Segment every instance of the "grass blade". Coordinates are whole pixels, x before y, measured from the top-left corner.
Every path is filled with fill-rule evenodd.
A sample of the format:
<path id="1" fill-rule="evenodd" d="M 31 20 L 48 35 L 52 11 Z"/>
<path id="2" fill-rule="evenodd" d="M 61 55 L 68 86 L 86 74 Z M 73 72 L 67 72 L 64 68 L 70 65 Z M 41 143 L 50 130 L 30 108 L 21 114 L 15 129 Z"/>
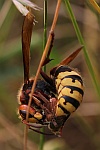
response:
<path id="1" fill-rule="evenodd" d="M 100 99 L 100 90 L 98 82 L 96 78 L 94 70 L 90 59 L 87 51 L 85 43 L 79 28 L 76 20 L 73 12 L 69 1 L 67 0 L 65 0 L 66 7 L 70 16 L 72 22 L 76 33 L 78 39 L 81 45 L 84 45 L 83 50 L 86 62 L 91 76 L 94 84 L 99 97 Z"/>

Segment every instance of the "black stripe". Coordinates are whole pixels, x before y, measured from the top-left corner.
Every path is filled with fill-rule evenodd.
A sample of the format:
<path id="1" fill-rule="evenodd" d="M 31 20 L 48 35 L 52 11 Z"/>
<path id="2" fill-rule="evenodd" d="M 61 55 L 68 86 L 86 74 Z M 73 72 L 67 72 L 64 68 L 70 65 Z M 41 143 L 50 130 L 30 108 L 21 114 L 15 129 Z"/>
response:
<path id="1" fill-rule="evenodd" d="M 78 75 L 69 75 L 64 77 L 60 80 L 62 80 L 66 78 L 71 78 L 73 80 L 71 81 L 75 83 L 75 80 L 78 80 L 83 86 L 83 83 L 82 78 Z"/>
<path id="2" fill-rule="evenodd" d="M 60 98 L 64 98 L 65 101 L 63 103 L 65 106 L 67 102 L 68 102 L 73 105 L 76 109 L 78 108 L 80 104 L 78 100 L 69 96 L 63 95 L 65 96 L 61 96 Z"/>
<path id="3" fill-rule="evenodd" d="M 23 119 L 26 119 L 26 112 L 27 114 L 26 110 L 20 110 L 19 112 Z M 37 118 L 33 116 L 35 115 L 32 115 L 29 113 L 28 119 L 33 118 L 37 120 L 39 123 L 41 120 L 40 118 L 40 120 Z"/>
<path id="4" fill-rule="evenodd" d="M 68 71 L 69 72 L 73 71 L 72 70 L 70 67 L 66 66 L 62 66 L 58 67 L 55 73 L 55 77 L 57 77 L 59 73 Z"/>
<path id="5" fill-rule="evenodd" d="M 80 88 L 72 86 L 67 86 L 67 85 L 63 87 L 64 90 L 65 87 L 70 89 L 71 90 L 70 93 L 73 94 L 73 91 L 78 91 L 82 96 L 83 98 L 84 92 L 81 88 Z"/>
<path id="6" fill-rule="evenodd" d="M 59 106 L 63 111 L 64 113 L 70 115 L 70 112 L 66 109 L 60 104 L 58 104 L 58 108 Z"/>

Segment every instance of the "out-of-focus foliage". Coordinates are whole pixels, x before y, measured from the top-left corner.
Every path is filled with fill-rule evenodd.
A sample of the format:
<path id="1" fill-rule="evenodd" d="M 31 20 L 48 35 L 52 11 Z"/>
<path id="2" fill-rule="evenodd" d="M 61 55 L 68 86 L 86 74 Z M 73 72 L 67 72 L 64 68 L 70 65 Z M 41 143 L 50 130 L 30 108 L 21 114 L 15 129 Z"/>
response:
<path id="1" fill-rule="evenodd" d="M 22 150 L 23 142 L 23 134 L 24 126 L 19 120 L 16 112 L 17 112 L 18 103 L 17 102 L 17 94 L 19 89 L 23 82 L 23 69 L 21 47 L 21 30 L 24 17 L 18 12 L 12 2 L 7 0 L 0 0 L 0 148 L 4 150 Z M 96 150 L 100 149 L 100 141 L 99 143 L 100 135 L 100 101 L 94 87 L 82 52 L 81 52 L 77 58 L 70 64 L 73 67 L 77 68 L 81 73 L 84 80 L 85 88 L 85 94 L 83 102 L 78 111 L 73 114 L 71 118 L 67 121 L 62 134 L 62 138 L 57 139 L 57 137 L 53 136 L 46 136 L 46 142 L 44 146 L 44 150 L 47 149 L 53 150 L 55 149 L 82 150 L 87 149 Z M 99 75 L 100 69 L 100 61 L 99 57 L 100 53 L 100 16 L 91 6 L 87 1 L 82 0 L 78 1 L 70 0 L 71 5 L 76 18 L 80 29 L 85 41 L 87 48 L 96 76 L 99 84 L 100 80 Z M 47 66 L 47 71 L 49 74 L 49 69 L 62 60 L 66 56 L 76 49 L 80 45 L 78 41 L 71 21 L 68 14 L 65 6 L 63 2 L 62 3 L 58 20 L 55 31 L 55 40 L 54 45 L 51 56 L 54 60 Z M 31 77 L 35 75 L 42 53 L 43 27 L 43 10 L 39 11 L 34 11 L 34 15 L 35 15 L 38 22 L 33 28 L 33 32 L 31 46 L 31 54 L 30 73 Z M 39 143 L 39 134 L 30 131 L 28 141 L 28 150 L 37 150 Z M 50 28 L 52 21 L 56 5 L 56 1 L 48 1 L 48 33 Z M 43 1 L 38 0 L 34 2 L 41 7 L 43 7 Z M 55 143 L 58 143 L 56 147 Z M 45 131 L 48 132 L 48 130 Z"/>

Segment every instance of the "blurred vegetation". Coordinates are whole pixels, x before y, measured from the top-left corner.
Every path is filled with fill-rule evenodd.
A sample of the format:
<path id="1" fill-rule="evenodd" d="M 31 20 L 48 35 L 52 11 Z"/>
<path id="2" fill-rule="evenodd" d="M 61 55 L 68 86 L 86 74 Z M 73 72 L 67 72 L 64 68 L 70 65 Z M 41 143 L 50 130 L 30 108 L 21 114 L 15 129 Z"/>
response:
<path id="1" fill-rule="evenodd" d="M 0 0 L 0 148 L 4 150 L 22 150 L 23 144 L 23 134 L 24 126 L 18 118 L 17 113 L 16 114 L 18 105 L 17 98 L 18 91 L 23 82 L 23 66 L 22 62 L 21 41 L 21 32 L 23 20 L 24 17 L 19 13 L 11 1 L 5 0 Z M 83 102 L 78 110 L 70 118 L 66 123 L 63 130 L 62 138 L 58 138 L 55 136 L 46 136 L 45 141 L 44 150 L 66 150 L 64 149 L 73 150 L 85 150 L 83 149 L 100 150 L 100 101 L 94 85 L 92 81 L 84 56 L 82 51 L 69 66 L 71 66 L 78 69 L 81 73 L 84 80 L 85 88 L 85 94 Z M 91 62 L 93 66 L 98 85 L 100 85 L 100 65 L 99 67 L 100 59 L 100 37 L 100 16 L 87 1 L 78 1 L 70 0 L 72 8 L 85 42 Z M 54 46 L 51 54 L 51 58 L 55 58 L 47 67 L 48 74 L 50 69 L 73 51 L 80 45 L 78 40 L 70 18 L 64 3 L 62 2 L 58 20 L 55 31 L 55 37 Z M 31 76 L 34 76 L 36 72 L 42 53 L 43 41 L 43 10 L 39 11 L 34 11 L 34 15 L 35 15 L 38 22 L 33 28 L 33 32 L 31 46 L 31 57 L 30 72 Z M 28 150 L 37 150 L 39 142 L 39 134 L 29 131 L 28 142 Z M 48 1 L 48 26 L 47 30 L 49 31 L 52 21 L 56 5 L 56 1 Z M 36 4 L 43 8 L 43 1 L 36 0 Z M 49 131 L 46 129 L 47 133 Z"/>

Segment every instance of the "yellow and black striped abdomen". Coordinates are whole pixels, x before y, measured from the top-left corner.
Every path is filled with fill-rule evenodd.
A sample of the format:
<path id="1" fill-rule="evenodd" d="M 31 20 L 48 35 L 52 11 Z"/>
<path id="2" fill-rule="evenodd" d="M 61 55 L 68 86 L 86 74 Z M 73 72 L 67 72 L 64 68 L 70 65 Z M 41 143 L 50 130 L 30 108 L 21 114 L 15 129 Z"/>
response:
<path id="1" fill-rule="evenodd" d="M 81 76 L 76 72 L 74 70 L 67 66 L 62 66 L 58 67 L 55 73 L 55 78 L 56 86 L 58 97 L 58 101 L 56 111 L 56 116 L 68 115 L 75 111 L 79 106 L 82 101 L 84 92 L 83 89 L 83 82 Z"/>

